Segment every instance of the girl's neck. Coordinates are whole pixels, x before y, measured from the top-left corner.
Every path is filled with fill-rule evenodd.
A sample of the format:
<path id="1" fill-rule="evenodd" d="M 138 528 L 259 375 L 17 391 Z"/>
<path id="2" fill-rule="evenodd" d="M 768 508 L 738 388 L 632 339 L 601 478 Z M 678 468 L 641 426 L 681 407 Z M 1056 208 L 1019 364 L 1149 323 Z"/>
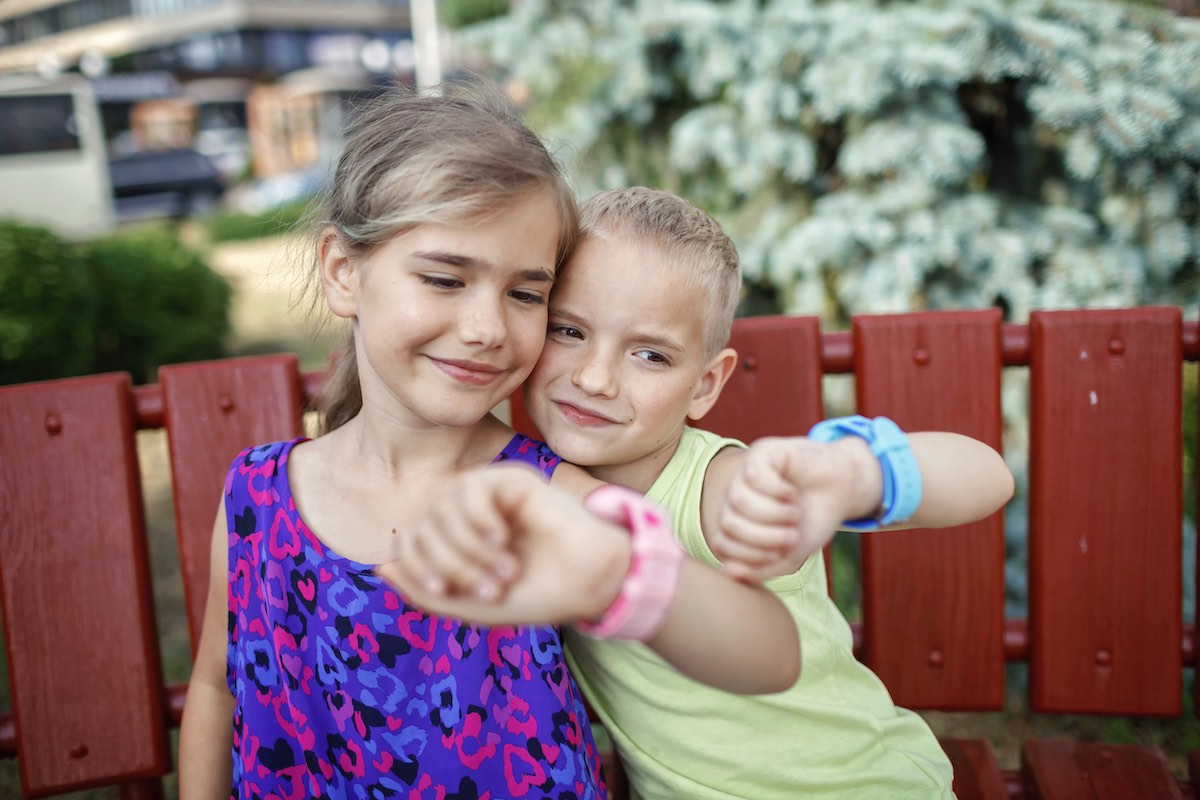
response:
<path id="1" fill-rule="evenodd" d="M 300 516 L 320 540 L 335 553 L 359 562 L 378 563 L 395 557 L 395 533 L 446 491 L 456 473 L 488 464 L 505 446 L 513 432 L 491 415 L 467 428 L 435 427 L 419 430 L 399 430 L 394 426 L 375 425 L 361 414 L 338 429 L 297 447 L 289 461 L 290 488 Z"/>
<path id="2" fill-rule="evenodd" d="M 418 474 L 426 475 L 440 473 L 451 474 L 488 463 L 503 447 L 512 435 L 511 430 L 490 413 L 474 425 L 463 427 L 433 426 L 415 428 L 389 419 L 379 419 L 363 412 L 329 435 L 342 457 L 359 461 L 364 469 L 396 478 Z"/>

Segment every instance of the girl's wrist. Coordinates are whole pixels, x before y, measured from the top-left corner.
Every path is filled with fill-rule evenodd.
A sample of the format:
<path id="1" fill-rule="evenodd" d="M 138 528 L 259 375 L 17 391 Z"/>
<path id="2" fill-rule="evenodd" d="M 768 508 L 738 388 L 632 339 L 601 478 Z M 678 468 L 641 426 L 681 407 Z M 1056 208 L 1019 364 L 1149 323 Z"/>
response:
<path id="1" fill-rule="evenodd" d="M 617 593 L 598 620 L 577 622 L 576 626 L 580 631 L 599 638 L 618 638 L 645 642 L 654 637 L 663 625 L 677 593 L 685 554 L 675 540 L 666 511 L 641 495 L 624 487 L 608 484 L 590 492 L 585 501 L 585 507 L 594 514 L 628 529 L 629 557 Z"/>
<path id="2" fill-rule="evenodd" d="M 581 593 L 585 605 L 577 616 L 587 624 L 598 622 L 617 599 L 631 566 L 632 556 L 632 544 L 628 531 L 619 525 L 597 517 L 592 517 L 595 529 L 593 540 L 597 545 L 594 551 L 587 553 L 585 591 Z"/>

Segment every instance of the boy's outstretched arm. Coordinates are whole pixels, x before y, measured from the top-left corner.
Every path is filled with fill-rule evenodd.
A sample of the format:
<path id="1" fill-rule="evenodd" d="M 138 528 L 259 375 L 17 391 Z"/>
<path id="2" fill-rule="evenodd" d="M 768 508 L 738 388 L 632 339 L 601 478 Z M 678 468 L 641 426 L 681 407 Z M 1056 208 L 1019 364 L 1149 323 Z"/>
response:
<path id="1" fill-rule="evenodd" d="M 705 536 L 711 550 L 730 574 L 746 579 L 761 580 L 794 572 L 847 521 L 877 517 L 882 503 L 883 483 L 881 464 L 863 439 L 849 435 L 834 442 L 820 442 L 804 437 L 759 439 L 747 451 L 726 450 L 714 460 L 706 477 L 702 517 Z M 908 435 L 923 486 L 920 502 L 909 520 L 881 528 L 944 527 L 976 521 L 998 510 L 1013 494 L 1013 477 L 999 454 L 987 445 L 964 435 L 946 432 L 921 432 Z"/>
<path id="2" fill-rule="evenodd" d="M 467 473 L 403 538 L 398 559 L 378 567 L 376 571 L 415 603 L 430 610 L 484 624 L 556 624 L 599 619 L 611 608 L 631 570 L 631 539 L 629 530 L 590 514 L 573 494 L 545 483 L 537 473 L 524 467 L 501 465 Z M 796 626 L 779 600 L 762 588 L 743 584 L 685 556 L 674 600 L 668 605 L 664 622 L 645 643 L 682 673 L 723 690 L 741 693 L 771 693 L 789 688 L 799 676 L 800 654 Z M 517 560 L 497 592 L 475 592 L 480 560 L 468 555 L 473 541 L 506 548 Z"/>

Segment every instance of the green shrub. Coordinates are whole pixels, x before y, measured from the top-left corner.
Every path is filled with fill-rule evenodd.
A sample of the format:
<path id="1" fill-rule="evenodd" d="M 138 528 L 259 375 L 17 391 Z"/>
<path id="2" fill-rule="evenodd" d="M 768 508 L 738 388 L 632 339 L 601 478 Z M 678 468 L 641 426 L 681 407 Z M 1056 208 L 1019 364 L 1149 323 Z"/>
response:
<path id="1" fill-rule="evenodd" d="M 0 220 L 0 383 L 12 383 L 83 374 L 93 370 L 95 295 L 91 271 L 76 246 L 64 241 L 47 229 L 22 224 L 9 220 Z"/>
<path id="2" fill-rule="evenodd" d="M 229 332 L 230 289 L 225 279 L 212 271 L 198 253 L 184 246 L 170 230 L 150 229 L 116 234 L 86 245 L 97 288 L 96 371 L 125 370 L 131 373 L 136 383 L 154 381 L 156 368 L 164 364 L 221 357 L 224 353 L 224 340 Z"/>
<path id="3" fill-rule="evenodd" d="M 210 269 L 198 253 L 184 246 L 170 230 L 154 229 L 118 233 L 90 243 L 76 244 L 64 241 L 47 229 L 0 220 L 0 383 L 13 383 L 111 371 L 128 371 L 136 384 L 153 381 L 158 365 L 224 356 L 224 340 L 229 331 L 230 288 L 224 279 Z"/>

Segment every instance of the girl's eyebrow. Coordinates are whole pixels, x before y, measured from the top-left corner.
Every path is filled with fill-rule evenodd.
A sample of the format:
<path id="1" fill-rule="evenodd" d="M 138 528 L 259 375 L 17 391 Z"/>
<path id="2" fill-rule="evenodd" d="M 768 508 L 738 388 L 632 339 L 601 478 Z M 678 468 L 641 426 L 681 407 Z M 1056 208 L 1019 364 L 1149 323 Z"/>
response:
<path id="1" fill-rule="evenodd" d="M 480 269 L 490 268 L 494 266 L 491 262 L 462 254 L 444 251 L 420 251 L 413 253 L 413 257 L 454 267 Z M 545 283 L 554 283 L 554 272 L 544 268 L 530 268 L 520 272 L 519 277 L 523 280 Z"/>

